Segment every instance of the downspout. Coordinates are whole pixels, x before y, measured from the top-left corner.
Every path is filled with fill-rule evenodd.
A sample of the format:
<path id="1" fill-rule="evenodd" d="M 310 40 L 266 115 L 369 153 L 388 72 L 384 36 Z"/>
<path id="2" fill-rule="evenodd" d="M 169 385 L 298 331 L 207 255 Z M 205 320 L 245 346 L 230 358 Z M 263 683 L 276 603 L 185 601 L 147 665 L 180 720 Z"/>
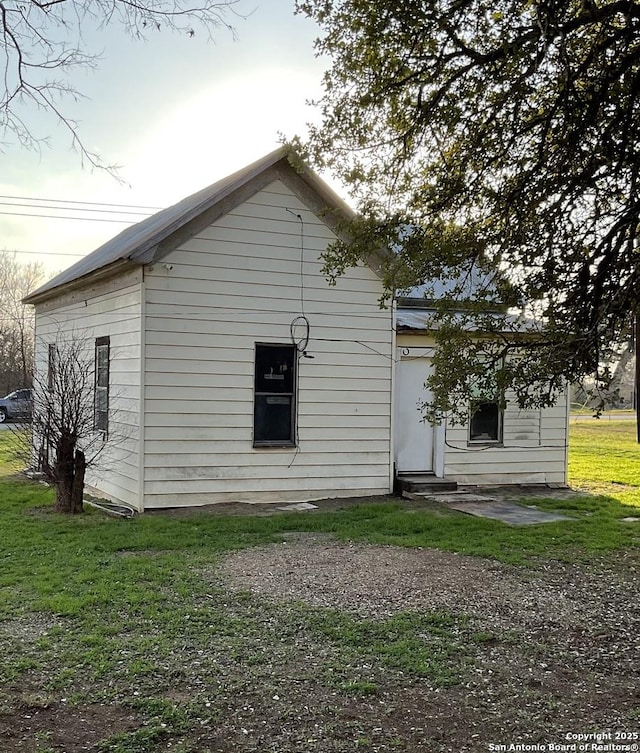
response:
<path id="1" fill-rule="evenodd" d="M 139 380 L 139 404 L 138 470 L 138 512 L 144 512 L 145 494 L 145 410 L 146 363 L 146 301 L 145 266 L 142 266 L 140 284 L 140 347 Z"/>
<path id="2" fill-rule="evenodd" d="M 390 387 L 390 428 L 389 451 L 389 490 L 392 494 L 395 486 L 395 428 L 394 424 L 395 420 L 395 394 L 396 372 L 397 339 L 396 326 L 396 301 L 394 297 L 391 307 L 391 329 L 392 333 L 391 346 L 391 364 Z"/>
<path id="3" fill-rule="evenodd" d="M 564 459 L 564 482 L 565 486 L 569 486 L 568 471 L 569 449 L 569 435 L 570 423 L 571 401 L 571 386 L 567 383 L 565 387 L 566 418 L 565 423 Z"/>

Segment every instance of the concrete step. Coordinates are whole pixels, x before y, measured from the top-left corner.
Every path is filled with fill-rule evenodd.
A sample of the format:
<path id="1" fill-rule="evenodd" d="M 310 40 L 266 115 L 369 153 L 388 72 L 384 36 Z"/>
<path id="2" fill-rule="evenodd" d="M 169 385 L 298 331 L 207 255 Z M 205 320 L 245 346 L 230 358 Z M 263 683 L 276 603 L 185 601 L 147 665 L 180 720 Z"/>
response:
<path id="1" fill-rule="evenodd" d="M 431 474 L 405 474 L 396 476 L 396 488 L 399 493 L 406 492 L 416 493 L 421 492 L 436 492 L 455 491 L 458 487 L 457 482 L 443 478 L 439 478 Z"/>

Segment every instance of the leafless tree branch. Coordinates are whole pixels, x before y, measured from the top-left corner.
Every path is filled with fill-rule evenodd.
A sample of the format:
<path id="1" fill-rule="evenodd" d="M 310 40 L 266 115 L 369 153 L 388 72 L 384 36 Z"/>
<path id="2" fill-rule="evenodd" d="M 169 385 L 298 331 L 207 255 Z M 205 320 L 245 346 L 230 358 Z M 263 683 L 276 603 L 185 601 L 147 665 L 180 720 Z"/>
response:
<path id="1" fill-rule="evenodd" d="M 128 438 L 121 431 L 122 427 L 112 406 L 120 397 L 110 389 L 109 402 L 109 430 L 98 428 L 96 392 L 95 338 L 86 333 L 63 329 L 40 343 L 38 367 L 33 377 L 33 403 L 32 422 L 27 425 L 17 425 L 14 430 L 20 458 L 30 466 L 40 471 L 56 491 L 56 509 L 60 512 L 72 514 L 82 513 L 85 472 L 92 467 L 107 470 L 109 450 L 122 449 Z"/>
<path id="2" fill-rule="evenodd" d="M 148 0 L 142 3 L 131 0 L 51 0 L 47 2 L 11 0 L 0 0 L 0 66 L 3 88 L 0 92 L 0 131 L 7 139 L 15 139 L 23 148 L 38 149 L 48 141 L 36 135 L 19 111 L 23 105 L 31 105 L 51 113 L 71 138 L 72 147 L 79 152 L 82 163 L 94 168 L 106 169 L 117 177 L 117 166 L 105 164 L 97 154 L 86 148 L 75 121 L 66 114 L 59 102 L 65 98 L 80 99 L 83 95 L 64 78 L 74 69 L 80 67 L 92 68 L 97 66 L 98 56 L 83 44 L 83 29 L 88 23 L 102 27 L 116 23 L 134 38 L 145 39 L 149 34 L 162 29 L 194 37 L 198 27 L 211 39 L 215 30 L 225 29 L 235 37 L 235 27 L 229 22 L 243 17 L 238 10 L 239 0 L 209 0 L 193 3 L 188 0 Z M 59 79 L 49 78 L 50 71 L 58 71 Z"/>

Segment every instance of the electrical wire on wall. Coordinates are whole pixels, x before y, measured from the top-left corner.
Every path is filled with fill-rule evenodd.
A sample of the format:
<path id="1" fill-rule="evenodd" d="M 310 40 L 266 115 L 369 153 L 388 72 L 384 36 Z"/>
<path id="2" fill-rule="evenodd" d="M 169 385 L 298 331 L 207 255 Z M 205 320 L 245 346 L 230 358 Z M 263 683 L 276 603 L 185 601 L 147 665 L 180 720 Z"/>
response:
<path id="1" fill-rule="evenodd" d="M 304 300 L 304 222 L 302 215 L 286 207 L 286 211 L 298 219 L 300 226 L 300 308 L 300 312 L 301 316 L 305 317 Z"/>
<path id="2" fill-rule="evenodd" d="M 300 226 L 300 268 L 299 272 L 300 276 L 300 314 L 293 319 L 290 324 L 290 332 L 292 343 L 296 346 L 298 354 L 298 359 L 302 356 L 308 358 L 314 357 L 306 352 L 310 336 L 310 323 L 305 311 L 304 265 L 304 221 L 302 215 L 286 207 L 286 211 L 298 219 Z M 300 326 L 303 328 L 303 332 L 300 336 L 296 334 L 295 329 Z"/>
<path id="3" fill-rule="evenodd" d="M 308 345 L 310 336 L 310 324 L 308 318 L 304 315 L 300 315 L 295 317 L 290 324 L 290 334 L 292 342 L 296 347 L 299 355 L 309 358 L 314 358 L 305 352 Z M 301 328 L 302 332 L 296 332 L 297 328 Z"/>
<path id="4" fill-rule="evenodd" d="M 296 349 L 297 357 L 298 372 L 301 358 L 314 359 L 313 355 L 307 353 L 310 336 L 310 323 L 305 312 L 304 263 L 304 221 L 301 214 L 286 207 L 286 211 L 296 217 L 300 225 L 300 265 L 299 269 L 300 279 L 300 314 L 292 319 L 290 326 L 290 334 L 291 340 Z M 295 409 L 295 429 L 296 447 L 294 455 L 288 466 L 290 469 L 301 451 L 299 437 L 299 411 Z M 299 399 L 299 388 L 298 379 L 296 379 L 296 403 Z"/>

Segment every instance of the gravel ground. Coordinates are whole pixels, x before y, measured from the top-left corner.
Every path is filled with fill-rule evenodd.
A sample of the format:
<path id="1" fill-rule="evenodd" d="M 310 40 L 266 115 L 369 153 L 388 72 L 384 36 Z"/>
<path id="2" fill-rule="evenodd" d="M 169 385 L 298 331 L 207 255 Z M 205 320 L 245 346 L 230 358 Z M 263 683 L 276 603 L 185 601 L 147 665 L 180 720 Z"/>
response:
<path id="1" fill-rule="evenodd" d="M 346 544 L 307 534 L 294 534 L 285 543 L 240 551 L 225 558 L 215 577 L 231 590 L 248 591 L 283 610 L 297 601 L 314 607 L 344 610 L 361 618 L 382 620 L 405 611 L 443 611 L 471 618 L 464 636 L 472 658 L 461 671 L 460 682 L 448 687 L 431 686 L 429 681 L 381 672 L 375 704 L 357 702 L 352 706 L 371 750 L 467 751 L 472 752 L 499 750 L 499 745 L 538 745 L 537 750 L 560 750 L 575 743 L 574 734 L 602 734 L 637 736 L 640 726 L 640 612 L 638 602 L 640 559 L 637 553 L 627 554 L 610 564 L 583 566 L 544 562 L 527 569 L 440 551 Z M 343 746 L 333 738 L 330 746 L 319 750 L 354 750 L 354 737 L 348 734 Z M 296 746 L 282 740 L 276 750 L 297 750 Z M 473 636 L 483 635 L 480 646 L 470 640 Z"/>
<path id="2" fill-rule="evenodd" d="M 637 753 L 640 736 L 640 611 L 638 607 L 640 553 L 629 552 L 584 566 L 543 560 L 526 568 L 435 550 L 342 543 L 327 535 L 291 532 L 283 543 L 237 551 L 193 572 L 199 595 L 166 594 L 187 617 L 169 654 L 154 655 L 155 637 L 161 644 L 162 625 L 151 631 L 145 653 L 153 669 L 136 678 L 137 694 L 173 705 L 186 719 L 144 745 L 149 718 L 131 705 L 131 688 L 116 668 L 100 679 L 75 667 L 75 689 L 56 690 L 44 670 L 25 674 L 0 691 L 0 753 L 362 753 L 491 753 L 497 751 Z M 7 647 L 35 646 L 52 626 L 34 612 L 4 627 Z M 435 656 L 436 671 L 417 671 L 411 655 L 424 651 Z M 129 735 L 126 742 L 104 744 L 113 734 Z M 448 621 L 429 623 L 429 615 L 443 615 Z M 399 647 L 403 663 L 385 649 Z M 600 735 L 604 747 L 581 735 Z M 443 678 L 442 665 L 451 673 Z"/>
<path id="3" fill-rule="evenodd" d="M 238 551 L 224 558 L 218 572 L 224 583 L 233 589 L 249 591 L 273 601 L 301 601 L 311 605 L 351 611 L 364 617 L 382 617 L 409 610 L 444 610 L 473 616 L 497 630 L 538 625 L 571 625 L 582 630 L 599 634 L 609 628 L 619 628 L 626 624 L 640 626 L 637 600 L 629 601 L 630 593 L 640 585 L 637 557 L 627 554 L 615 569 L 591 566 L 587 568 L 555 562 L 541 562 L 537 570 L 514 567 L 491 560 L 437 550 L 335 543 L 329 536 L 294 532 L 284 543 Z M 635 646 L 640 660 L 640 634 L 639 630 Z"/>

